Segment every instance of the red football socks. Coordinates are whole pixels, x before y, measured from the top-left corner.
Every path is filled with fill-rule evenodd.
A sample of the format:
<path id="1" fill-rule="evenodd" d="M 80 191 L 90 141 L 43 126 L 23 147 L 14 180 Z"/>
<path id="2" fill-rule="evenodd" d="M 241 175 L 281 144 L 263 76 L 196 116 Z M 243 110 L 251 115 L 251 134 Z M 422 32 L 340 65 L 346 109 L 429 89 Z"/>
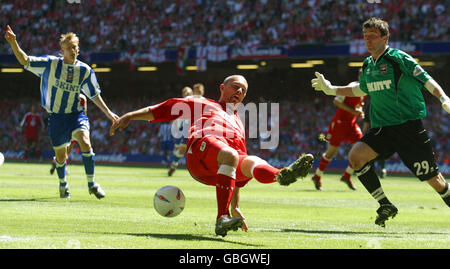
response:
<path id="1" fill-rule="evenodd" d="M 229 176 L 228 176 L 221 174 L 217 174 L 216 192 L 218 211 L 217 219 L 219 219 L 222 215 L 226 215 L 230 216 L 229 209 L 229 207 L 234 189 L 236 180 Z"/>
<path id="2" fill-rule="evenodd" d="M 253 170 L 253 177 L 258 181 L 262 183 L 271 183 L 276 182 L 276 177 L 280 170 L 280 169 L 274 167 L 268 164 L 260 164 L 256 166 L 255 166 Z"/>

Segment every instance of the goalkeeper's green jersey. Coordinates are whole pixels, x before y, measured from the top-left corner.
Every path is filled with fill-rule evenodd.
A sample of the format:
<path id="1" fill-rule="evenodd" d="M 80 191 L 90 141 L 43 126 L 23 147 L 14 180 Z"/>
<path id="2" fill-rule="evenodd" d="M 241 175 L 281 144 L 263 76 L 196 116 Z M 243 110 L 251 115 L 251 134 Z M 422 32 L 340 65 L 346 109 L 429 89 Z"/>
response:
<path id="1" fill-rule="evenodd" d="M 398 125 L 410 120 L 423 119 L 426 115 L 426 107 L 422 92 L 425 82 L 432 77 L 408 54 L 398 49 L 393 49 L 388 47 L 378 58 L 375 62 L 371 56 L 366 58 L 363 64 L 363 69 L 360 78 L 360 86 L 361 90 L 368 94 L 371 100 L 370 109 L 370 116 L 371 128 L 386 126 Z"/>

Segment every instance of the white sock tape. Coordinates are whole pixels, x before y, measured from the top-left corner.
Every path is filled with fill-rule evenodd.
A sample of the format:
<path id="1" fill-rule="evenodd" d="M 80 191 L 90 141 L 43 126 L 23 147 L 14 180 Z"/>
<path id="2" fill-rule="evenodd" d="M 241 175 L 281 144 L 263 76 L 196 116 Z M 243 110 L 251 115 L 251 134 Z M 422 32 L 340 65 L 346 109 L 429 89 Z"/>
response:
<path id="1" fill-rule="evenodd" d="M 232 166 L 223 164 L 221 166 L 220 164 L 217 174 L 220 174 L 228 176 L 234 179 L 236 179 L 236 168 Z"/>

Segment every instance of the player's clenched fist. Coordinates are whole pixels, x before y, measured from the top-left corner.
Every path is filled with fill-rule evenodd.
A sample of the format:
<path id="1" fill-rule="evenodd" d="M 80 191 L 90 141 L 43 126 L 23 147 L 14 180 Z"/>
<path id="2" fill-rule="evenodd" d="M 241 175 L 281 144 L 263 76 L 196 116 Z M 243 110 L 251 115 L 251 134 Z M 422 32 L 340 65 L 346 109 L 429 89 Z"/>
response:
<path id="1" fill-rule="evenodd" d="M 315 72 L 315 76 L 317 77 L 311 80 L 312 86 L 316 91 L 323 91 L 325 94 L 330 95 L 336 95 L 336 87 L 332 85 L 331 85 L 330 81 L 326 80 L 322 74 L 318 72 Z"/>
<path id="2" fill-rule="evenodd" d="M 7 25 L 6 29 L 5 38 L 9 43 L 14 42 L 16 40 L 16 36 L 9 25 Z"/>

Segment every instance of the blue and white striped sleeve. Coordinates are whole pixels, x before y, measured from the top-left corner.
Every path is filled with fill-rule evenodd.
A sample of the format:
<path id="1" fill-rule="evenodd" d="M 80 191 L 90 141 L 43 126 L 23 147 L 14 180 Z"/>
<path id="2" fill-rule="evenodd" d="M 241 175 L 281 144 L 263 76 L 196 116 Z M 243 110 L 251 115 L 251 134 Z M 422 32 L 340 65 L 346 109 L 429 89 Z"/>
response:
<path id="1" fill-rule="evenodd" d="M 95 97 L 100 94 L 101 90 L 95 74 L 93 70 L 89 67 L 89 72 L 87 76 L 82 83 L 81 87 L 81 91 L 90 99 L 96 98 Z"/>
<path id="2" fill-rule="evenodd" d="M 39 57 L 33 56 L 28 56 L 28 60 L 27 65 L 24 66 L 25 69 L 31 72 L 40 77 L 41 77 L 46 69 L 50 68 L 52 57 L 48 55 L 43 56 Z"/>

